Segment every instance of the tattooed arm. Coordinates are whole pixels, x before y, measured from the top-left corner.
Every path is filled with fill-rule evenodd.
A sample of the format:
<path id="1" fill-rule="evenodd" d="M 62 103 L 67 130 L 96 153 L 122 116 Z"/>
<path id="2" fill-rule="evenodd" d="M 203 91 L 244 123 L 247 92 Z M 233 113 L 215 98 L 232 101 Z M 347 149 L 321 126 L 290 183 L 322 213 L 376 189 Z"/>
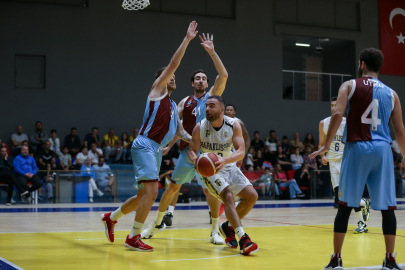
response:
<path id="1" fill-rule="evenodd" d="M 176 136 L 180 139 L 188 143 L 191 141 L 191 135 L 189 134 L 185 131 L 180 119 L 178 117 L 177 122 L 177 127 Z"/>

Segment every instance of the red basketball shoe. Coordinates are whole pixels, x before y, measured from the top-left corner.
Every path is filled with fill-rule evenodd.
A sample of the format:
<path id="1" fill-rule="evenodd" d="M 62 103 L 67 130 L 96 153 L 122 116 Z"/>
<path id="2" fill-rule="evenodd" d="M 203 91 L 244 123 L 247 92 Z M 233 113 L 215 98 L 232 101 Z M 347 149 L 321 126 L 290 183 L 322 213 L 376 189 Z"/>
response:
<path id="1" fill-rule="evenodd" d="M 219 216 L 220 214 L 221 216 L 224 212 L 225 208 L 224 203 L 221 203 L 220 208 Z"/>
<path id="2" fill-rule="evenodd" d="M 110 242 L 114 242 L 114 228 L 117 222 L 118 221 L 113 221 L 110 219 L 111 211 L 110 213 L 106 213 L 101 215 L 101 220 L 104 224 L 105 226 L 105 233 L 107 238 Z"/>
<path id="3" fill-rule="evenodd" d="M 244 255 L 248 255 L 251 253 L 253 253 L 259 250 L 259 249 L 258 245 L 250 240 L 249 236 L 245 233 L 242 237 L 239 242 L 240 248 L 240 254 Z"/>
<path id="4" fill-rule="evenodd" d="M 125 247 L 129 248 L 131 250 L 139 251 L 143 252 L 147 252 L 155 250 L 150 246 L 146 244 L 141 241 L 141 235 L 139 234 L 140 235 L 136 235 L 131 238 L 129 238 L 129 235 L 127 236 L 125 244 Z"/>

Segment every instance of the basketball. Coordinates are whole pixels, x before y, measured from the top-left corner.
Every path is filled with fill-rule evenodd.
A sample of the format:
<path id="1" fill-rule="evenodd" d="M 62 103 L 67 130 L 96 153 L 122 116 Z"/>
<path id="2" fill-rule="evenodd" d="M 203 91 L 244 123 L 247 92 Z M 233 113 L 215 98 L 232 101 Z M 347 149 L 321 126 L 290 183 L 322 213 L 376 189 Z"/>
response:
<path id="1" fill-rule="evenodd" d="M 209 177 L 215 175 L 216 173 L 216 169 L 215 163 L 219 160 L 216 154 L 212 153 L 202 153 L 198 158 L 196 162 L 195 168 L 200 174 L 201 175 L 205 177 Z"/>

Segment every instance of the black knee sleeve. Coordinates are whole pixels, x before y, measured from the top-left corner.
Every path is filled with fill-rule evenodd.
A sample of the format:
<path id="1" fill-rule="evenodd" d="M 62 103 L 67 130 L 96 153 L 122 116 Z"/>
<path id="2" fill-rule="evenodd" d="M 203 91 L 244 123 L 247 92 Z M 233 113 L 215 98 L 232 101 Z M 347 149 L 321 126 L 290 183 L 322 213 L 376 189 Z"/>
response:
<path id="1" fill-rule="evenodd" d="M 340 205 L 339 206 L 337 216 L 336 216 L 334 224 L 334 232 L 341 233 L 346 233 L 347 231 L 348 223 L 349 219 L 352 209 L 352 207 L 348 207 Z"/>
<path id="2" fill-rule="evenodd" d="M 382 215 L 382 224 L 383 234 L 386 235 L 396 235 L 397 222 L 394 210 L 383 210 L 381 211 Z"/>
<path id="3" fill-rule="evenodd" d="M 362 210 L 361 209 L 360 207 L 359 207 L 354 207 L 354 209 L 356 213 Z"/>
<path id="4" fill-rule="evenodd" d="M 334 189 L 335 203 L 338 204 L 339 202 L 339 187 L 335 187 Z"/>

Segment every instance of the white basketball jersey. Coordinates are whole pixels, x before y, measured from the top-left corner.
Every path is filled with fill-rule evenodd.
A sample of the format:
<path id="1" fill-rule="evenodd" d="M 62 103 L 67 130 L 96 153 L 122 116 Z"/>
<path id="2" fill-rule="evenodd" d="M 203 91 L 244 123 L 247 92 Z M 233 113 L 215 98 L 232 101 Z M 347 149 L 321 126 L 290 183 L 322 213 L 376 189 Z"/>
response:
<path id="1" fill-rule="evenodd" d="M 342 159 L 344 149 L 343 136 L 346 123 L 346 119 L 344 116 L 341 123 L 339 127 L 330 146 L 330 149 L 327 155 L 328 159 L 331 161 L 338 161 Z M 327 134 L 331 117 L 329 117 L 322 120 L 324 121 L 324 125 L 323 130 L 326 137 Z"/>
<path id="2" fill-rule="evenodd" d="M 211 152 L 223 157 L 229 157 L 233 152 L 233 125 L 236 119 L 228 117 L 224 115 L 224 122 L 221 128 L 217 131 L 212 127 L 211 122 L 206 119 L 202 120 L 200 126 L 200 138 L 201 142 L 200 149 L 201 153 L 207 153 Z"/>

